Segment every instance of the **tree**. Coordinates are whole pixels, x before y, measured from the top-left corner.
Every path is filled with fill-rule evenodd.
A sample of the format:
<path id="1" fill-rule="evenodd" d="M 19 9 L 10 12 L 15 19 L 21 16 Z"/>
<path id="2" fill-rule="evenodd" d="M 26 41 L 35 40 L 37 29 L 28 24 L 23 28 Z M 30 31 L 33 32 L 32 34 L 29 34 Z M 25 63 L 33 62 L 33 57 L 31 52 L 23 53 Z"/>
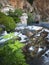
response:
<path id="1" fill-rule="evenodd" d="M 12 17 L 7 16 L 4 14 L 0 12 L 0 24 L 4 25 L 6 30 L 9 31 L 13 31 L 15 29 L 16 25 L 13 19 L 12 18 Z"/>

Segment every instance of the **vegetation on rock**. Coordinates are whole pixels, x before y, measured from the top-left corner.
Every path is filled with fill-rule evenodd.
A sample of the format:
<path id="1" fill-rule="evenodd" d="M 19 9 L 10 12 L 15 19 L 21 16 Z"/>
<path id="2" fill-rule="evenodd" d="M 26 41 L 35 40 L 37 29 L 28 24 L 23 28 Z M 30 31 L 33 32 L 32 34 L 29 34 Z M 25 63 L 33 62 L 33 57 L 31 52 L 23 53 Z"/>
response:
<path id="1" fill-rule="evenodd" d="M 5 26 L 5 30 L 8 31 L 13 31 L 15 29 L 16 25 L 13 19 L 12 18 L 12 17 L 7 16 L 4 14 L 0 12 L 0 24 Z"/>
<path id="2" fill-rule="evenodd" d="M 28 13 L 28 22 L 26 23 L 31 24 L 35 21 L 34 20 L 33 17 L 34 19 L 34 17 L 32 13 L 28 12 L 27 15 Z"/>
<path id="3" fill-rule="evenodd" d="M 8 13 L 9 16 L 12 17 L 15 22 L 18 23 L 20 22 L 20 17 L 22 14 L 22 10 L 21 9 L 17 9 L 13 12 L 10 10 Z"/>

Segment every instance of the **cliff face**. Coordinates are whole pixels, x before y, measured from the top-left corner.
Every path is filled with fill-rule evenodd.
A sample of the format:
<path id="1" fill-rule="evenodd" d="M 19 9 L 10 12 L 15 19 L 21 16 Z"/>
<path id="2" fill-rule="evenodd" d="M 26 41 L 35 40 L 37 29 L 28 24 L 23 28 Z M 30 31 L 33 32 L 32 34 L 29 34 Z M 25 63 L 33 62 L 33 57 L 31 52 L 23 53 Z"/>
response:
<path id="1" fill-rule="evenodd" d="M 0 0 L 0 2 L 3 6 L 10 5 L 16 8 L 20 8 L 23 9 L 23 5 L 25 0 Z"/>
<path id="2" fill-rule="evenodd" d="M 12 5 L 14 7 L 23 9 L 24 0 L 9 0 L 10 5 Z"/>
<path id="3" fill-rule="evenodd" d="M 49 17 L 49 0 L 34 0 L 34 4 L 33 4 L 36 9 L 36 11 L 37 11 L 42 15 L 42 19 L 43 18 Z"/>
<path id="4" fill-rule="evenodd" d="M 42 18 L 46 19 L 48 17 L 49 19 L 49 0 L 26 0 L 29 1 L 29 2 L 32 6 L 33 7 L 35 12 L 40 14 Z"/>
<path id="5" fill-rule="evenodd" d="M 23 8 L 28 9 L 28 10 L 31 9 L 31 8 L 34 7 L 34 8 L 36 11 L 37 12 L 42 15 L 42 18 L 46 18 L 46 17 L 49 17 L 49 0 L 32 0 L 32 2 L 30 2 L 31 0 L 0 0 L 0 3 L 2 3 L 3 4 L 3 6 L 10 5 L 13 6 L 14 8 L 21 8 L 22 10 Z M 31 5 L 29 4 L 29 2 L 34 6 L 31 7 Z M 32 3 L 33 3 L 33 4 Z"/>
<path id="6" fill-rule="evenodd" d="M 0 3 L 4 6 L 10 5 L 15 8 L 19 8 L 23 9 L 24 8 L 26 10 L 31 10 L 32 7 L 31 6 L 27 0 L 0 0 Z"/>

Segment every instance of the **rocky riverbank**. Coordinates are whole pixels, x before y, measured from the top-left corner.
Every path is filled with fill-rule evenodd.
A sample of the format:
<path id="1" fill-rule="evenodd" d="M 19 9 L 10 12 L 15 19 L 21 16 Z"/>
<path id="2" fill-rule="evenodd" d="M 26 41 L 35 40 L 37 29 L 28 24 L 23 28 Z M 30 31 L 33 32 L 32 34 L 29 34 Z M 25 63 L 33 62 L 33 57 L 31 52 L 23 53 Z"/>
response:
<path id="1" fill-rule="evenodd" d="M 42 63 L 43 62 L 43 65 L 46 64 L 48 61 L 45 60 L 44 62 L 42 58 L 43 58 L 43 55 L 45 55 L 44 58 L 46 58 L 47 56 L 49 56 L 49 52 L 48 55 L 46 54 L 49 49 L 49 29 L 45 28 L 41 26 L 35 26 L 35 25 L 31 25 L 31 26 L 18 26 L 15 28 L 15 32 L 13 32 L 11 37 L 11 33 L 9 34 L 8 33 L 5 35 L 5 37 L 2 36 L 2 37 L 0 37 L 0 43 L 2 44 L 3 43 L 9 40 L 9 39 L 13 39 L 14 36 L 18 36 L 18 38 L 17 38 L 21 43 L 24 43 L 26 44 L 25 47 L 22 49 L 24 54 L 25 54 L 27 60 L 26 61 L 31 65 L 33 64 L 33 65 L 36 65 L 37 62 L 37 65 L 39 65 L 39 63 Z M 8 38 L 5 38 L 6 37 L 6 35 L 9 35 Z M 42 62 L 41 59 L 42 59 Z M 33 59 L 33 58 L 35 58 Z M 36 61 L 36 63 L 35 62 Z M 38 61 L 40 61 L 38 62 Z M 46 57 L 45 56 L 46 56 Z M 38 59 L 38 60 L 37 60 Z M 45 63 L 46 62 L 46 63 Z M 42 64 L 41 65 L 42 65 Z"/>

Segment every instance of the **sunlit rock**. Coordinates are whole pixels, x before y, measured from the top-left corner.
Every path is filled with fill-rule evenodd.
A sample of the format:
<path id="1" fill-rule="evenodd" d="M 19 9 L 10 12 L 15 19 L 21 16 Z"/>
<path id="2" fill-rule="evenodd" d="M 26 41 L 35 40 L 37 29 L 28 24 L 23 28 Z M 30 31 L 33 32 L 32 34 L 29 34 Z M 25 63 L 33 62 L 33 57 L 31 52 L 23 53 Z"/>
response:
<path id="1" fill-rule="evenodd" d="M 42 51 L 44 49 L 40 48 L 38 49 L 38 53 Z"/>
<path id="2" fill-rule="evenodd" d="M 38 14 L 36 14 L 35 17 L 34 21 L 38 24 L 40 22 L 41 18 L 42 17 Z"/>
<path id="3" fill-rule="evenodd" d="M 29 49 L 30 51 L 34 51 L 34 47 L 32 45 Z"/>
<path id="4" fill-rule="evenodd" d="M 4 31 L 2 35 L 3 35 L 3 36 L 8 34 L 7 31 Z"/>
<path id="5" fill-rule="evenodd" d="M 25 35 L 19 34 L 18 36 L 21 38 L 20 42 L 26 42 L 27 40 L 27 36 Z M 26 38 L 26 39 L 25 40 L 25 38 Z"/>
<path id="6" fill-rule="evenodd" d="M 23 13 L 21 17 L 20 16 L 21 22 L 22 24 L 27 25 L 27 20 L 28 18 L 27 13 Z"/>
<path id="7" fill-rule="evenodd" d="M 12 6 L 8 5 L 5 6 L 5 7 L 1 9 L 1 12 L 4 12 L 7 16 L 8 14 L 8 12 L 9 10 L 14 11 L 15 10 Z"/>

